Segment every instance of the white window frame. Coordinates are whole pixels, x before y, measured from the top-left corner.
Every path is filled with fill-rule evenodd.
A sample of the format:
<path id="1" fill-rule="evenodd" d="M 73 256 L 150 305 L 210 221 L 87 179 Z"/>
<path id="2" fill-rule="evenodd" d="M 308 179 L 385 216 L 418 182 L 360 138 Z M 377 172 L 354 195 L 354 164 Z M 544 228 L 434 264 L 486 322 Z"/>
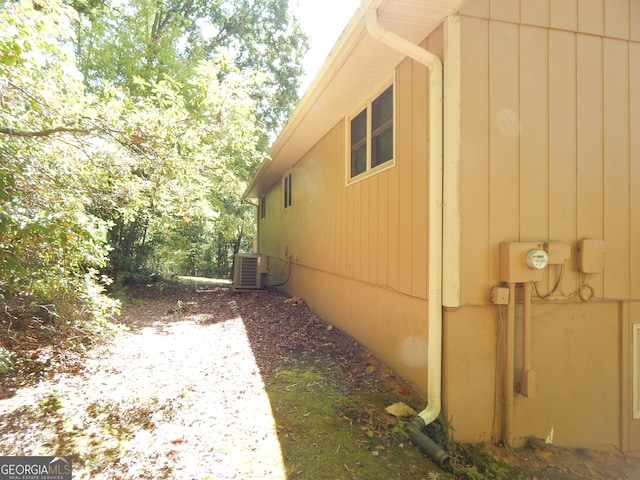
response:
<path id="1" fill-rule="evenodd" d="M 347 185 L 353 184 L 372 175 L 393 167 L 396 165 L 397 150 L 397 120 L 396 116 L 397 106 L 397 88 L 395 79 L 395 75 L 391 75 L 374 90 L 374 93 L 367 97 L 366 101 L 362 102 L 345 120 L 346 139 L 345 144 L 345 177 Z M 393 108 L 392 117 L 393 139 L 393 150 L 391 159 L 383 163 L 372 168 L 371 164 L 372 148 L 371 144 L 372 136 L 371 126 L 372 122 L 371 117 L 372 104 L 380 95 L 386 91 L 391 86 L 393 90 Z M 366 141 L 366 167 L 365 171 L 352 177 L 351 174 L 351 121 L 366 109 L 367 114 Z"/>
<path id="2" fill-rule="evenodd" d="M 293 183 L 293 171 L 289 170 L 283 175 L 282 180 L 282 207 L 284 211 L 291 209 L 293 205 L 293 195 L 292 191 Z"/>
<path id="3" fill-rule="evenodd" d="M 263 195 L 259 200 L 259 217 L 262 221 L 266 219 L 266 195 Z"/>

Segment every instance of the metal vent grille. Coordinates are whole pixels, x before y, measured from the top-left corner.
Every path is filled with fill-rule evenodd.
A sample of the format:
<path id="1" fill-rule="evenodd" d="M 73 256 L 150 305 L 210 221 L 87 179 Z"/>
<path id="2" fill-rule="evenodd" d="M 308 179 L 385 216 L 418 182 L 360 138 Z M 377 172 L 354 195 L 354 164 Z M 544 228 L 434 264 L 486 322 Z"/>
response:
<path id="1" fill-rule="evenodd" d="M 235 259 L 233 285 L 235 289 L 258 289 L 263 287 L 262 282 L 264 272 L 266 272 L 266 258 L 264 255 L 244 254 L 236 254 Z"/>
<path id="2" fill-rule="evenodd" d="M 257 287 L 258 263 L 257 257 L 241 257 L 240 268 L 240 282 L 242 286 L 247 287 Z"/>

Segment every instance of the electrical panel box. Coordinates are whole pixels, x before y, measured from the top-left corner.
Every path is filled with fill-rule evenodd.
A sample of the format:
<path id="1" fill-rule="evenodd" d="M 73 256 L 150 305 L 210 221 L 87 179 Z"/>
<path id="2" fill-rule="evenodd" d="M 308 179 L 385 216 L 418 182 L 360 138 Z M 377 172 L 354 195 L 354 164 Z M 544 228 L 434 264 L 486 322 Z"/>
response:
<path id="1" fill-rule="evenodd" d="M 509 289 L 504 287 L 499 287 L 495 286 L 491 288 L 490 296 L 490 300 L 493 304 L 500 305 L 507 305 L 509 302 Z"/>
<path id="2" fill-rule="evenodd" d="M 540 281 L 543 279 L 543 270 L 548 262 L 548 257 L 544 248 L 543 242 L 505 242 L 500 244 L 501 270 L 501 281 L 508 283 L 520 283 Z"/>
<path id="3" fill-rule="evenodd" d="M 581 272 L 589 274 L 598 273 L 602 273 L 604 268 L 605 256 L 605 243 L 603 240 L 591 239 L 583 239 L 578 242 L 578 267 Z"/>

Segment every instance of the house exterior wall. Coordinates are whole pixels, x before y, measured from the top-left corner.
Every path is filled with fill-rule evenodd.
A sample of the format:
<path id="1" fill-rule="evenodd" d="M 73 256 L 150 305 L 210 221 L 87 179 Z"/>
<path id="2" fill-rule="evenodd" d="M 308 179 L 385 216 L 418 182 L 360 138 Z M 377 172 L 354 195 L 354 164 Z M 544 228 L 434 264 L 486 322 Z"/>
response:
<path id="1" fill-rule="evenodd" d="M 458 440 L 476 441 L 500 438 L 504 366 L 503 345 L 505 307 L 490 304 L 489 288 L 500 284 L 500 243 L 521 241 L 570 242 L 572 258 L 566 262 L 560 288 L 546 300 L 533 296 L 531 349 L 536 391 L 532 399 L 517 393 L 514 410 L 514 436 L 517 443 L 530 435 L 545 437 L 553 427 L 555 443 L 566 445 L 613 445 L 628 451 L 640 449 L 640 421 L 632 418 L 632 327 L 640 322 L 640 91 L 640 3 L 633 1 L 573 0 L 470 0 L 461 11 L 461 156 L 460 160 L 461 258 L 461 308 L 444 311 L 444 395 L 445 415 L 452 418 Z M 603 273 L 588 275 L 577 273 L 577 242 L 587 237 L 606 241 L 606 258 Z M 519 299 L 516 308 L 516 388 L 520 381 L 522 358 L 522 303 Z M 550 265 L 538 287 L 541 295 L 551 291 L 562 272 L 559 265 Z"/>
<path id="2" fill-rule="evenodd" d="M 426 391 L 426 361 L 428 288 L 427 169 L 428 163 L 427 68 L 408 59 L 390 73 L 389 81 L 395 77 L 396 110 L 395 114 L 396 146 L 395 165 L 350 184 L 346 183 L 346 121 L 340 122 L 292 168 L 293 206 L 283 211 L 281 182 L 275 183 L 266 196 L 266 217 L 259 220 L 259 251 L 270 256 L 271 270 L 283 274 L 270 280 L 271 284 L 283 282 L 290 268 L 290 276 L 284 288 L 291 294 L 303 297 L 314 310 L 326 320 L 352 335 L 404 377 Z M 429 48 L 437 54 L 442 52 L 442 28 L 431 37 Z M 374 96 L 376 92 L 362 92 L 363 97 Z"/>
<path id="3" fill-rule="evenodd" d="M 531 396 L 514 395 L 514 443 L 518 445 L 528 436 L 545 437 L 553 428 L 555 444 L 616 447 L 628 451 L 640 450 L 640 419 L 634 419 L 634 388 L 640 392 L 640 360 L 634 371 L 634 325 L 640 325 L 640 88 L 640 3 L 633 0 L 469 0 L 459 13 L 461 61 L 460 126 L 444 122 L 445 129 L 460 128 L 460 307 L 443 310 L 443 416 L 451 421 L 457 441 L 498 441 L 502 435 L 506 308 L 489 302 L 490 287 L 501 285 L 500 243 L 521 241 L 568 242 L 571 254 L 563 269 L 558 265 L 548 266 L 538 287 L 541 297 L 552 291 L 562 273 L 560 287 L 546 298 L 533 297 L 531 325 L 531 359 L 536 384 Z M 270 256 L 272 284 L 288 280 L 284 288 L 293 295 L 301 295 L 319 315 L 353 336 L 426 393 L 426 363 L 428 286 L 427 70 L 407 59 L 396 68 L 396 166 L 349 185 L 345 185 L 346 125 L 341 121 L 293 166 L 293 207 L 283 211 L 281 182 L 275 183 L 266 196 L 267 216 L 259 221 L 259 251 Z M 606 241 L 606 259 L 602 273 L 583 275 L 577 271 L 577 242 L 588 237 Z M 523 359 L 522 288 L 517 289 L 514 382 L 518 390 Z M 423 45 L 446 61 L 443 29 L 438 29 Z"/>

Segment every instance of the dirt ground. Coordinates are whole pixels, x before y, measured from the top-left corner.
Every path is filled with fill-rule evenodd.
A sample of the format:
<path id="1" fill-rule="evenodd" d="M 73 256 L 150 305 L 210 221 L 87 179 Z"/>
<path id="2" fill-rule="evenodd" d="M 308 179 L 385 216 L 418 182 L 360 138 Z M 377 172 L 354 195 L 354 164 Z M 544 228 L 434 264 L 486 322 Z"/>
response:
<path id="1" fill-rule="evenodd" d="M 161 284 L 140 285 L 130 290 L 120 319 L 126 327 L 114 340 L 80 354 L 31 339 L 20 343 L 0 332 L 0 343 L 20 354 L 19 370 L 3 378 L 0 390 L 0 455 L 73 455 L 74 478 L 108 479 L 161 478 L 194 479 L 381 478 L 390 479 L 389 469 L 372 476 L 360 460 L 339 465 L 342 474 L 312 474 L 298 465 L 291 466 L 284 441 L 309 442 L 319 451 L 326 432 L 315 432 L 313 437 L 304 436 L 311 422 L 295 431 L 285 412 L 278 412 L 282 402 L 267 387 L 287 393 L 303 379 L 313 396 L 327 395 L 328 387 L 346 397 L 357 391 L 384 395 L 386 400 L 402 401 L 416 409 L 425 407 L 422 397 L 350 337 L 321 321 L 304 305 L 291 302 L 279 291 L 232 293 L 225 286 L 207 285 Z M 354 424 L 362 439 L 358 445 L 393 469 L 394 455 L 409 455 L 397 464 L 410 464 L 410 473 L 397 471 L 400 478 L 421 478 L 586 479 L 640 479 L 640 460 L 614 452 L 564 449 L 533 441 L 529 447 L 513 451 L 490 445 L 448 448 L 472 462 L 479 449 L 501 462 L 499 469 L 483 455 L 477 467 L 469 463 L 452 474 L 439 470 L 414 447 L 381 431 L 394 423 L 373 422 L 367 408 L 355 408 L 327 414 L 327 430 L 336 418 Z M 316 415 L 310 406 L 288 406 L 303 422 Z M 372 446 L 372 437 L 389 440 Z M 325 386 L 319 386 L 318 379 L 328 379 Z M 334 453 L 344 453 L 339 443 Z"/>

